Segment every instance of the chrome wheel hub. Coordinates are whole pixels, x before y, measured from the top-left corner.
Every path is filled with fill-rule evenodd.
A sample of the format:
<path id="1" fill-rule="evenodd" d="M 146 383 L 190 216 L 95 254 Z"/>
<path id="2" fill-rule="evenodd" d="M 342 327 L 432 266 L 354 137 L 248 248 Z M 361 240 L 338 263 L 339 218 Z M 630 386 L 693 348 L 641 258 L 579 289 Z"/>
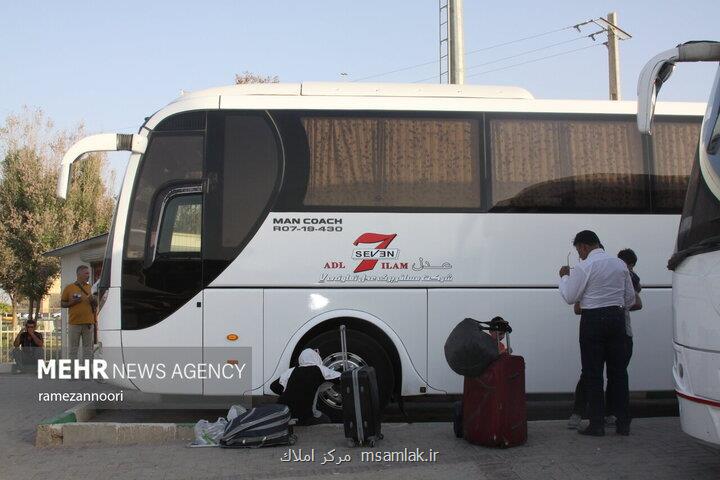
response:
<path id="1" fill-rule="evenodd" d="M 330 407 L 338 410 L 342 409 L 342 395 L 331 388 L 319 394 L 319 401 Z M 323 365 L 333 370 L 340 372 L 345 371 L 344 367 L 343 356 L 341 352 L 337 352 L 327 356 L 323 360 Z M 348 353 L 348 368 L 351 369 L 368 365 L 360 356 L 352 353 Z"/>

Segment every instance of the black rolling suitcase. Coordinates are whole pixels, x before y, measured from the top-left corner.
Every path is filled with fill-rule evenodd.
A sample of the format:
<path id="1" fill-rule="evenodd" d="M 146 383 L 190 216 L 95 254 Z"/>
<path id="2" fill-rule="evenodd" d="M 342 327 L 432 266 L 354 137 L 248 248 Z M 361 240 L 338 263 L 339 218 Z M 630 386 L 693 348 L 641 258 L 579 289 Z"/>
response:
<path id="1" fill-rule="evenodd" d="M 341 334 L 341 344 L 344 361 L 344 370 L 341 375 L 341 381 L 343 413 L 345 436 L 350 446 L 365 446 L 374 447 L 377 441 L 383 438 L 381 431 L 380 407 L 376 373 L 373 367 L 366 366 L 349 370 L 347 362 L 347 347 L 345 326 L 340 326 Z"/>

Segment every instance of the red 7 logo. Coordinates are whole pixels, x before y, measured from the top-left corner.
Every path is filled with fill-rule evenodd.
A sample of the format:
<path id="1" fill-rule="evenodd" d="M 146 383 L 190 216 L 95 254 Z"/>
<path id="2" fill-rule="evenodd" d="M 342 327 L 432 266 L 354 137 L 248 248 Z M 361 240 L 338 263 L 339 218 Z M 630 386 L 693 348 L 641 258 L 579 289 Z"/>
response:
<path id="1" fill-rule="evenodd" d="M 388 234 L 366 233 L 359 236 L 353 244 L 353 245 L 357 246 L 360 244 L 372 244 L 376 243 L 378 244 L 375 249 L 386 249 L 398 234 Z M 371 270 L 376 266 L 378 260 L 369 260 L 367 259 L 360 262 L 354 271 L 354 273 L 358 273 Z"/>

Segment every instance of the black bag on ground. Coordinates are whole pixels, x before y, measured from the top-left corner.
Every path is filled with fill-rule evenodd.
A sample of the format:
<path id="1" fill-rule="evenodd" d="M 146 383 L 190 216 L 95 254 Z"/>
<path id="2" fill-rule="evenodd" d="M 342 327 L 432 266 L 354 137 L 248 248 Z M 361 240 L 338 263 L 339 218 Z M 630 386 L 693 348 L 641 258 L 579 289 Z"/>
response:
<path id="1" fill-rule="evenodd" d="M 481 323 L 471 318 L 464 318 L 452 331 L 446 341 L 444 347 L 445 357 L 451 369 L 456 373 L 460 375 L 474 377 L 480 376 L 489 365 L 500 356 L 497 341 L 485 332 Z"/>
<path id="2" fill-rule="evenodd" d="M 341 324 L 340 328 L 344 370 L 341 375 L 341 381 L 343 416 L 345 436 L 350 446 L 367 446 L 374 447 L 377 441 L 383 438 L 381 431 L 381 414 L 376 373 L 374 367 L 366 366 L 349 370 L 347 359 L 347 346 L 345 326 Z"/>
<path id="3" fill-rule="evenodd" d="M 290 411 L 288 406 L 281 404 L 268 404 L 255 407 L 233 419 L 226 427 L 219 446 L 226 448 L 253 448 L 280 445 L 291 445 L 295 443 L 296 438 L 290 425 Z"/>

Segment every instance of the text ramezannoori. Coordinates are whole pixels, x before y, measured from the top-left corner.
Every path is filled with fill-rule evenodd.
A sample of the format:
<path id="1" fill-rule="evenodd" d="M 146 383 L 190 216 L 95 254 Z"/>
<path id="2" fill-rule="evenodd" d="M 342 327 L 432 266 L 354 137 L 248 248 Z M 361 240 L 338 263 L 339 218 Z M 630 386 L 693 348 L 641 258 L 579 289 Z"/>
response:
<path id="1" fill-rule="evenodd" d="M 38 393 L 38 401 L 41 402 L 123 402 L 124 391 L 118 392 L 51 392 L 53 393 L 44 392 Z"/>

